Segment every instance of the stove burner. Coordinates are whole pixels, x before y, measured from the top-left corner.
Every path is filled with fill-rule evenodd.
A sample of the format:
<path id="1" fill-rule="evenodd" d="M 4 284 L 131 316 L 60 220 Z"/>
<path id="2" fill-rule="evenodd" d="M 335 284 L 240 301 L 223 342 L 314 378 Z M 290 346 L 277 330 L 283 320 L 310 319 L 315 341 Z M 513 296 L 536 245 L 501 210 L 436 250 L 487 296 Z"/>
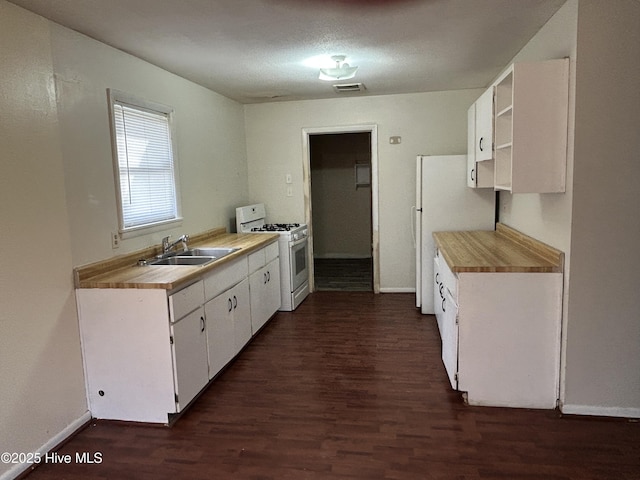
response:
<path id="1" fill-rule="evenodd" d="M 290 223 L 288 224 L 266 224 L 260 227 L 255 227 L 250 230 L 252 231 L 258 232 L 261 231 L 289 231 L 300 226 L 300 223 Z"/>

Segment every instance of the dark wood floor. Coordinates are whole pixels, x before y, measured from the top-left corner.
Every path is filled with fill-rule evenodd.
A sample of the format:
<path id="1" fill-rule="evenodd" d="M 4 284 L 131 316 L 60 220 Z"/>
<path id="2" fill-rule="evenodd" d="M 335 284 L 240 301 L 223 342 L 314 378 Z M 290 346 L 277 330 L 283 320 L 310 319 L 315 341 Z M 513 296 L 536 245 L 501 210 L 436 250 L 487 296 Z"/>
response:
<path id="1" fill-rule="evenodd" d="M 28 476 L 29 480 L 64 479 L 263 479 L 520 479 L 561 480 L 640 479 L 640 424 L 621 420 L 561 417 L 558 412 L 464 406 L 459 393 L 451 391 L 440 358 L 439 338 L 433 316 L 420 316 L 413 305 L 413 295 L 330 292 L 313 293 L 294 313 L 279 313 L 228 370 L 212 384 L 171 429 L 95 421 L 60 449 L 60 454 L 102 453 L 101 465 L 43 465 Z"/>
<path id="2" fill-rule="evenodd" d="M 314 261 L 314 277 L 315 289 L 318 291 L 373 291 L 373 263 L 371 258 L 348 258 L 344 259 L 330 258 L 316 258 Z"/>

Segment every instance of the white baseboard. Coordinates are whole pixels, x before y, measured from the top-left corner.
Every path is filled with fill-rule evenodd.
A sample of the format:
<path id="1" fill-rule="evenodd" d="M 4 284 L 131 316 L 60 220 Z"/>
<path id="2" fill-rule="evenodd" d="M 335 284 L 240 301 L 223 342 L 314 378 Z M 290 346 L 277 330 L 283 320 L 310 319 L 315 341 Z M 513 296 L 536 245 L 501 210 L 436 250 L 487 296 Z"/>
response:
<path id="1" fill-rule="evenodd" d="M 45 456 L 50 451 L 70 437 L 75 431 L 91 420 L 91 414 L 88 410 L 87 412 L 67 426 L 60 432 L 49 440 L 34 453 L 39 453 L 41 458 Z M 16 464 L 9 470 L 0 475 L 0 480 L 13 480 L 32 466 L 32 463 L 23 463 L 19 464 Z"/>
<path id="2" fill-rule="evenodd" d="M 561 413 L 566 414 L 584 415 L 593 416 L 614 417 L 631 418 L 640 418 L 640 408 L 603 407 L 597 406 L 564 404 L 560 406 Z"/>
<path id="3" fill-rule="evenodd" d="M 406 288 L 386 287 L 382 288 L 381 286 L 380 291 L 380 293 L 415 293 L 415 288 Z"/>

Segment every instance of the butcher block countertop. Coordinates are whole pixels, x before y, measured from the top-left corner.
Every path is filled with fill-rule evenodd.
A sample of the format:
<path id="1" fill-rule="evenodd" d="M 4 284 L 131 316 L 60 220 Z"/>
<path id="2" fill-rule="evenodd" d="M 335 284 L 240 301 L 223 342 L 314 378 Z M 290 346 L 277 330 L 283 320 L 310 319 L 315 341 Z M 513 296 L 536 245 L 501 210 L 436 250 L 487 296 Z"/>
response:
<path id="1" fill-rule="evenodd" d="M 470 231 L 434 232 L 433 236 L 437 247 L 453 272 L 563 272 L 564 253 L 556 249 L 503 224 L 498 223 L 495 231 Z"/>
<path id="2" fill-rule="evenodd" d="M 160 289 L 171 290 L 178 287 L 183 286 L 207 273 L 216 269 L 243 255 L 250 253 L 278 240 L 278 234 L 254 233 L 231 234 L 226 232 L 226 228 L 218 228 L 196 235 L 190 236 L 189 248 L 202 247 L 232 247 L 241 249 L 206 265 L 194 266 L 149 265 L 143 266 L 137 266 L 138 260 L 152 258 L 161 252 L 160 245 L 80 267 L 74 269 L 75 288 L 121 288 Z"/>

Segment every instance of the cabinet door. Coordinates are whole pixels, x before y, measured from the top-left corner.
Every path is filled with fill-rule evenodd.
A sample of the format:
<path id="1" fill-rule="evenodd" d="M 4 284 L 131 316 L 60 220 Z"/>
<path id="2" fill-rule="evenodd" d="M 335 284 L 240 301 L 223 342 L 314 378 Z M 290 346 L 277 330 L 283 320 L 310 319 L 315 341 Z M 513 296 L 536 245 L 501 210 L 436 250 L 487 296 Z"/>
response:
<path id="1" fill-rule="evenodd" d="M 246 279 L 231 290 L 230 295 L 233 306 L 234 347 L 234 356 L 248 343 L 252 336 L 250 300 L 249 291 L 249 281 Z"/>
<path id="2" fill-rule="evenodd" d="M 494 184 L 493 135 L 494 125 L 493 110 L 493 87 L 491 87 L 469 108 L 468 113 L 467 172 L 467 186 L 473 188 L 493 188 Z"/>
<path id="3" fill-rule="evenodd" d="M 475 144 L 476 126 L 475 122 L 476 110 L 476 105 L 474 102 L 468 110 L 467 117 L 468 123 L 467 161 L 467 186 L 475 189 L 477 176 L 476 171 Z"/>
<path id="4" fill-rule="evenodd" d="M 280 307 L 280 283 L 279 258 L 276 258 L 264 267 L 251 275 L 249 281 L 251 301 L 251 314 L 252 334 L 255 335 L 258 331 Z"/>
<path id="5" fill-rule="evenodd" d="M 443 276 L 437 256 L 434 260 L 434 290 L 433 294 L 434 298 L 434 310 L 441 339 L 443 335 L 443 306 L 445 302 Z"/>
<path id="6" fill-rule="evenodd" d="M 201 307 L 172 325 L 174 366 L 174 380 L 177 399 L 177 412 L 181 411 L 208 382 L 207 345 L 204 309 Z"/>
<path id="7" fill-rule="evenodd" d="M 207 323 L 207 342 L 209 373 L 209 378 L 213 378 L 234 356 L 233 298 L 226 291 L 205 304 L 205 311 Z"/>
<path id="8" fill-rule="evenodd" d="M 266 305 L 266 312 L 265 313 L 268 319 L 280 308 L 281 304 L 280 279 L 280 271 L 279 258 L 275 258 L 266 266 L 268 281 L 266 285 L 265 301 Z"/>
<path id="9" fill-rule="evenodd" d="M 493 86 L 481 95 L 475 103 L 476 108 L 475 119 L 475 161 L 480 162 L 493 159 L 493 112 Z"/>
<path id="10" fill-rule="evenodd" d="M 453 300 L 451 294 L 445 286 L 444 291 L 444 300 L 442 304 L 443 314 L 443 320 L 441 333 L 442 341 L 442 359 L 446 369 L 452 388 L 457 390 L 458 386 L 457 376 L 458 370 L 458 333 L 457 316 L 458 310 L 457 306 Z"/>

